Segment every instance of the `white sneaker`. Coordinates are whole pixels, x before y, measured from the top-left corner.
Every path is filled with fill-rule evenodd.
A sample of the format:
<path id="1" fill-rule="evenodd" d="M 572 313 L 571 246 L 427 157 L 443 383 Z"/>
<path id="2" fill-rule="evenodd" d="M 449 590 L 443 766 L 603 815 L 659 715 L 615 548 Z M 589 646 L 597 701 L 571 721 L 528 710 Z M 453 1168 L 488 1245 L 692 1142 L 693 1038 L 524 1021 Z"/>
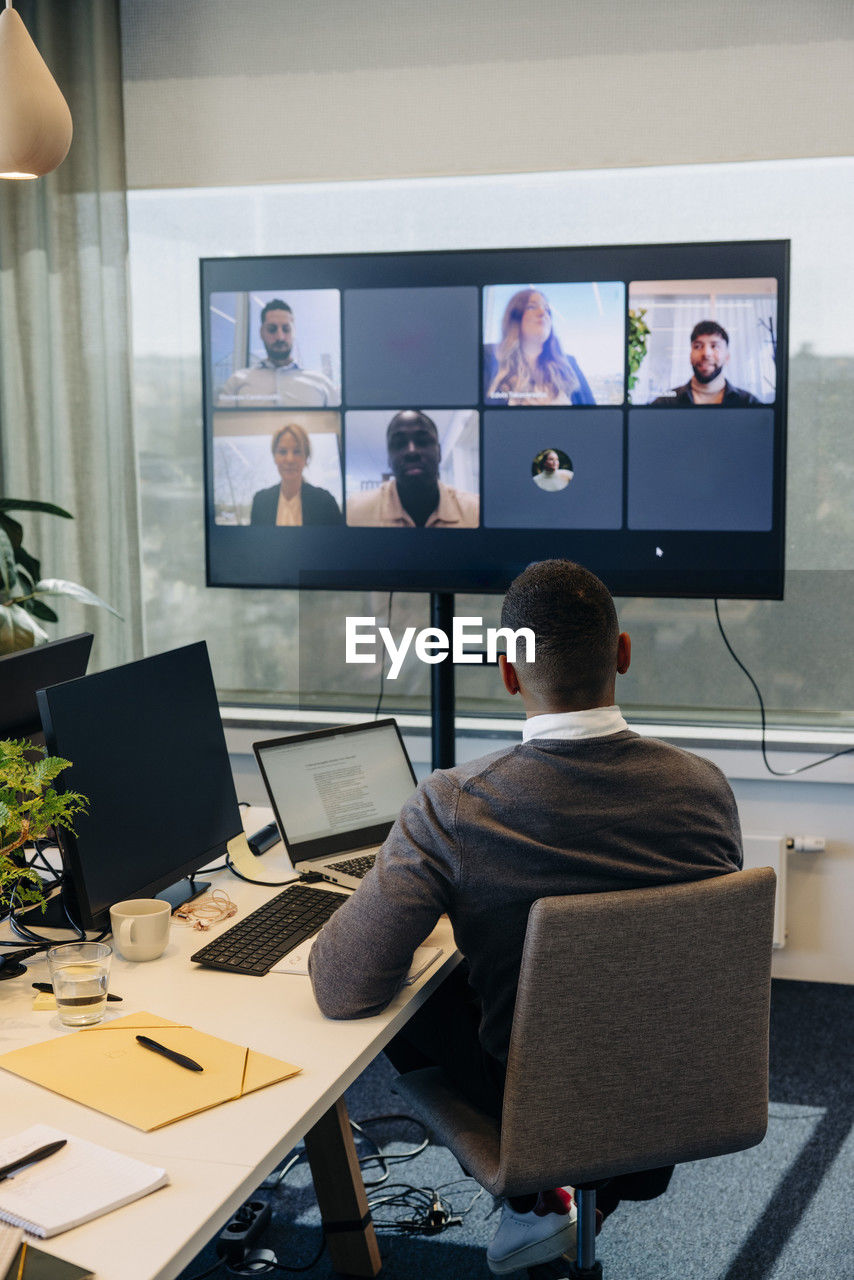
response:
<path id="1" fill-rule="evenodd" d="M 504 1200 L 498 1230 L 487 1250 L 487 1261 L 491 1272 L 499 1275 L 550 1261 L 559 1257 L 575 1245 L 577 1211 L 572 1199 L 561 1187 L 552 1191 L 541 1192 L 534 1208 L 526 1213 L 515 1212 Z"/>

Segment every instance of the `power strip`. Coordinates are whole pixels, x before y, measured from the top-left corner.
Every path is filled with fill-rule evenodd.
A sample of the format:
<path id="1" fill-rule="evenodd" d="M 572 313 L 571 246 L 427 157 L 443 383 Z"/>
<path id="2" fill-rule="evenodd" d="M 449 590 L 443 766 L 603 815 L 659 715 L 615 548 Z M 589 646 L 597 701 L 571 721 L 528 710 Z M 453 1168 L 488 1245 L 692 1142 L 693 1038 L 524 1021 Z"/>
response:
<path id="1" fill-rule="evenodd" d="M 261 1233 L 270 1223 L 272 1214 L 269 1202 L 260 1199 L 248 1201 L 238 1209 L 235 1215 L 223 1229 L 217 1239 L 216 1254 L 230 1262 L 236 1262 L 243 1259 L 249 1249 Z"/>

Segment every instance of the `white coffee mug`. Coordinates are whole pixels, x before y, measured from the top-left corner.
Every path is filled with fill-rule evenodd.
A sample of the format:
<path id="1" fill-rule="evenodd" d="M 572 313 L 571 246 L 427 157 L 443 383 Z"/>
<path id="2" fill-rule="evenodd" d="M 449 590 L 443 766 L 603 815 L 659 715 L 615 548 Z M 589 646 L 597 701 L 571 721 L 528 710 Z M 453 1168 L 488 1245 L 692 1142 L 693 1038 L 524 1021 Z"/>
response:
<path id="1" fill-rule="evenodd" d="M 116 947 L 124 958 L 133 961 L 146 961 L 155 959 L 163 953 L 169 940 L 171 909 L 169 903 L 158 899 L 138 899 L 119 902 L 110 908 L 110 915 L 113 938 Z"/>

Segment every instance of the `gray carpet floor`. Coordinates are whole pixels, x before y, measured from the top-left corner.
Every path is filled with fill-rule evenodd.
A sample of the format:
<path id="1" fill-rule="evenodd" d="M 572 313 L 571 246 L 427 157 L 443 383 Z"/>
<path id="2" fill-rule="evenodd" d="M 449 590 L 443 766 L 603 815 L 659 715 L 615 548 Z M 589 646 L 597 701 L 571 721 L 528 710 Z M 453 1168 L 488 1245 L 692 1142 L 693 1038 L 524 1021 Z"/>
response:
<path id="1" fill-rule="evenodd" d="M 854 1168 L 854 987 L 775 981 L 772 994 L 770 1123 L 766 1139 L 756 1148 L 736 1155 L 679 1166 L 667 1194 L 648 1204 L 623 1203 L 606 1224 L 596 1244 L 606 1280 L 849 1280 L 854 1276 L 854 1217 L 851 1210 Z M 430 1146 L 416 1158 L 389 1165 L 388 1182 L 370 1191 L 371 1198 L 394 1193 L 393 1183 L 438 1190 L 444 1203 L 464 1220 L 433 1238 L 378 1230 L 386 1280 L 487 1280 L 485 1249 L 497 1225 L 496 1203 L 466 1178 L 446 1149 Z M 259 1244 L 274 1251 L 280 1267 L 295 1268 L 315 1257 L 322 1240 L 309 1172 L 303 1159 L 295 1164 L 279 1186 L 261 1192 L 273 1202 L 273 1222 Z M 403 1110 L 392 1089 L 395 1073 L 381 1056 L 346 1094 L 351 1118 L 357 1122 Z M 420 1143 L 422 1133 L 410 1121 L 369 1122 L 365 1130 L 384 1150 L 402 1154 Z M 180 1280 L 200 1276 L 217 1262 L 212 1242 L 185 1271 Z M 308 1280 L 326 1280 L 334 1275 L 325 1252 L 305 1275 Z M 377 1204 L 373 1214 L 377 1223 L 412 1214 L 412 1210 Z M 381 1176 L 376 1162 L 364 1165 L 366 1184 Z M 370 1142 L 358 1139 L 359 1154 L 370 1155 Z M 211 1275 L 229 1275 L 224 1265 Z"/>

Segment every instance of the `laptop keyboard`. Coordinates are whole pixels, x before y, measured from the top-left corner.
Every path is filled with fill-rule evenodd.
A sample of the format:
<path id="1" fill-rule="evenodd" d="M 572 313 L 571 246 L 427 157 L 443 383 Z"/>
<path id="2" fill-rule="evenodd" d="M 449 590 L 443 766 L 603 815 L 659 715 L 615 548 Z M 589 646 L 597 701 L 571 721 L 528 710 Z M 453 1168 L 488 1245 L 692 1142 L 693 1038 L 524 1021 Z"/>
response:
<path id="1" fill-rule="evenodd" d="M 374 864 L 376 858 L 376 854 L 350 858 L 339 862 L 327 864 L 327 869 L 348 874 L 360 879 L 364 877 Z"/>
<path id="2" fill-rule="evenodd" d="M 256 976 L 263 976 L 287 953 L 317 932 L 349 895 L 298 885 L 289 887 L 192 955 L 191 960 L 208 967 Z"/>

